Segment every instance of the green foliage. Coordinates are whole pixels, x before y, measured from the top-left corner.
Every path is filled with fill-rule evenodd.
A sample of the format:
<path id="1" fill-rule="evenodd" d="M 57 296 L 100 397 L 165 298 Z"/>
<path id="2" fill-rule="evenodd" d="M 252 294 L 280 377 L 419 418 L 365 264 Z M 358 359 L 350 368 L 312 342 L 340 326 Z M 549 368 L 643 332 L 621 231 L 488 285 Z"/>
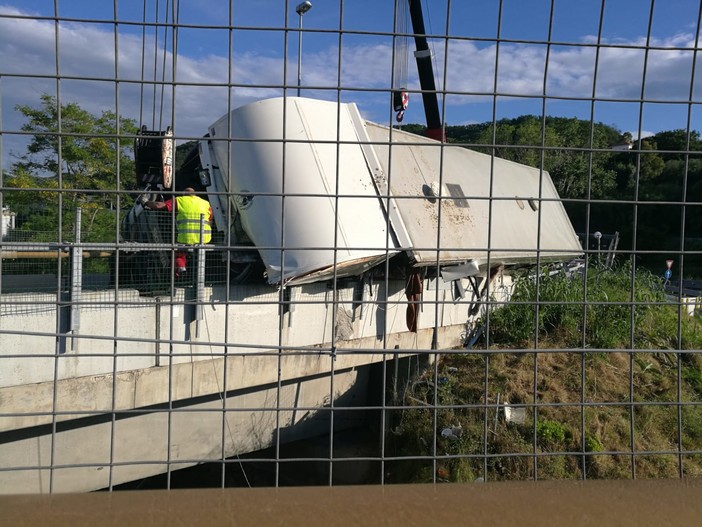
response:
<path id="1" fill-rule="evenodd" d="M 600 452 L 604 451 L 604 447 L 598 438 L 590 435 L 586 435 L 585 442 L 585 448 L 587 452 Z"/>
<path id="2" fill-rule="evenodd" d="M 681 449 L 697 452 L 702 441 L 702 354 L 702 326 L 698 317 L 689 317 L 677 306 L 667 302 L 659 277 L 627 264 L 613 271 L 600 270 L 592 263 L 587 276 L 558 274 L 524 275 L 516 280 L 513 301 L 490 313 L 490 349 L 479 352 L 448 354 L 439 362 L 437 383 L 431 370 L 409 383 L 399 424 L 394 429 L 389 448 L 398 448 L 394 455 L 418 460 L 405 464 L 404 481 L 472 481 L 480 475 L 492 480 L 587 478 L 631 478 L 632 456 L 615 453 L 635 451 L 637 477 L 677 477 L 681 468 L 687 476 L 702 476 L 702 455 L 687 455 L 679 466 L 677 456 L 660 454 Z M 518 404 L 538 404 L 538 420 L 534 423 L 531 411 L 523 424 L 509 422 L 490 404 L 498 400 Z M 548 348 L 548 352 L 525 353 L 508 351 L 512 347 L 530 347 L 538 331 L 539 348 Z M 460 427 L 462 433 L 456 438 L 441 437 L 443 427 Z M 427 459 L 436 459 L 438 467 L 434 473 Z M 579 405 L 577 400 L 596 403 Z"/>
<path id="3" fill-rule="evenodd" d="M 188 141 L 179 145 L 175 147 L 175 155 L 174 172 L 178 172 L 183 165 L 188 155 L 192 150 L 198 146 L 198 141 L 192 140 L 193 141 Z"/>
<path id="4" fill-rule="evenodd" d="M 679 154 L 671 153 L 665 155 L 666 159 L 682 159 L 684 156 L 683 152 L 687 151 L 689 146 L 689 150 L 698 152 L 702 150 L 702 144 L 699 131 L 691 130 L 689 136 L 685 129 L 678 129 L 670 131 L 663 131 L 658 133 L 654 136 L 659 148 L 665 151 L 680 152 Z"/>
<path id="5" fill-rule="evenodd" d="M 506 119 L 498 121 L 495 126 L 486 124 L 477 139 L 478 143 L 495 145 L 494 152 L 496 156 L 535 167 L 542 167 L 549 172 L 560 195 L 565 198 L 581 198 L 589 196 L 593 198 L 605 197 L 616 187 L 616 173 L 606 165 L 613 154 L 593 156 L 588 151 L 594 149 L 608 149 L 619 136 L 618 131 L 596 122 L 592 127 L 589 122 L 573 119 L 547 117 L 544 121 L 534 116 L 523 116 L 515 119 Z M 493 149 L 487 148 L 479 150 L 490 154 Z"/>
<path id="6" fill-rule="evenodd" d="M 699 446 L 702 441 L 702 406 L 698 405 L 686 405 L 681 408 L 682 426 L 682 442 L 683 448 L 690 450 L 699 450 Z"/>
<path id="7" fill-rule="evenodd" d="M 492 348 L 489 352 L 444 355 L 439 367 L 439 379 L 448 378 L 446 384 L 435 383 L 432 368 L 408 383 L 403 408 L 392 414 L 401 418 L 392 423 L 387 445 L 395 461 L 387 464 L 395 482 L 429 482 L 436 478 L 441 481 L 469 482 L 480 476 L 492 480 L 523 480 L 533 478 L 537 469 L 538 479 L 591 478 L 631 478 L 631 457 L 606 452 L 629 452 L 632 447 L 632 413 L 637 476 L 642 477 L 677 477 L 679 468 L 675 457 L 659 453 L 677 451 L 679 442 L 684 450 L 698 451 L 702 435 L 702 405 L 695 390 L 702 362 L 697 353 L 682 353 L 683 381 L 678 385 L 676 365 L 659 353 L 635 353 L 633 367 L 633 382 L 630 386 L 630 353 L 605 353 L 594 361 L 589 353 L 584 363 L 582 352 L 544 353 L 538 357 L 538 382 L 534 385 L 533 363 L 526 355 Z M 529 404 L 536 390 L 539 396 L 538 420 L 534 423 L 530 411 L 524 424 L 506 422 L 502 414 L 489 406 L 482 408 L 482 401 L 494 402 L 499 392 L 500 400 Z M 702 476 L 702 456 L 688 456 L 682 463 L 686 475 Z M 601 405 L 548 404 L 580 400 L 584 389 L 586 400 L 605 403 Z M 441 432 L 446 426 L 462 432 L 456 437 L 444 437 Z M 585 385 L 569 380 L 572 373 L 579 380 L 583 366 Z M 634 396 L 635 406 L 626 405 L 631 388 Z M 678 408 L 670 404 L 678 400 L 684 403 Z M 432 468 L 431 460 L 436 460 L 436 472 Z M 678 439 L 678 411 L 681 435 Z M 533 452 L 544 455 L 533 458 Z"/>
<path id="8" fill-rule="evenodd" d="M 701 370 L 698 364 L 693 366 L 686 366 L 681 369 L 682 377 L 698 395 L 702 396 L 702 368 Z"/>
<path id="9" fill-rule="evenodd" d="M 561 346 L 570 348 L 623 349 L 633 346 L 637 349 L 698 349 L 702 344 L 702 335 L 699 331 L 699 323 L 692 318 L 679 314 L 676 306 L 668 303 L 660 280 L 645 269 L 637 269 L 635 273 L 628 264 L 616 270 L 599 270 L 590 266 L 587 276 L 576 274 L 569 277 L 562 273 L 549 274 L 546 270 L 538 276 L 524 275 L 516 279 L 512 301 L 502 308 L 492 311 L 489 318 L 490 344 L 517 347 L 527 345 L 537 336 L 542 341 L 557 341 Z M 680 339 L 677 330 L 679 322 L 681 329 Z"/>
<path id="10" fill-rule="evenodd" d="M 571 435 L 567 427 L 564 425 L 558 422 L 550 420 L 538 420 L 536 426 L 537 438 L 547 446 L 556 444 L 559 445 L 563 444 Z"/>
<path id="11" fill-rule="evenodd" d="M 24 232 L 32 239 L 44 241 L 43 237 L 50 236 L 52 241 L 59 240 L 59 224 L 62 239 L 72 240 L 72 224 L 77 206 L 83 210 L 84 225 L 82 241 L 114 241 L 116 230 L 116 211 L 121 205 L 119 191 L 134 189 L 133 136 L 137 130 L 136 124 L 132 119 L 118 118 L 112 111 L 104 111 L 97 117 L 74 103 L 58 104 L 55 97 L 44 94 L 38 107 L 22 105 L 16 108 L 28 121 L 21 128 L 32 137 L 25 154 L 13 165 L 10 176 L 5 177 L 4 203 L 17 213 L 20 233 Z"/>
<path id="12" fill-rule="evenodd" d="M 104 110 L 100 116 L 94 116 L 75 103 L 61 104 L 60 109 L 54 96 L 42 95 L 40 106 L 36 108 L 24 105 L 18 106 L 17 110 L 29 121 L 22 126 L 23 131 L 32 134 L 32 139 L 25 154 L 12 169 L 24 168 L 31 174 L 37 176 L 60 178 L 64 188 L 87 190 L 117 190 L 118 163 L 119 163 L 121 184 L 130 189 L 133 183 L 132 139 L 123 136 L 136 134 L 137 128 L 134 120 L 121 118 L 118 123 L 114 112 Z"/>

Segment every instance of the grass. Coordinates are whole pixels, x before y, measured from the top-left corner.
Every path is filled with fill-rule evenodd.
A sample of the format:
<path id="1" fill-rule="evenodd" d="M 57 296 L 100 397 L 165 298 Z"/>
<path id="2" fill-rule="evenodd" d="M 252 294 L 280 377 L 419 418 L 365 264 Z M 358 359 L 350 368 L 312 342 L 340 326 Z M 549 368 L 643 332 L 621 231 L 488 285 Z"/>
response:
<path id="1" fill-rule="evenodd" d="M 533 347 L 534 342 L 541 340 L 549 347 L 549 340 L 564 348 L 621 349 L 700 349 L 702 345 L 702 326 L 698 318 L 681 317 L 677 305 L 668 303 L 660 280 L 645 269 L 634 271 L 626 265 L 618 270 L 590 270 L 587 275 L 545 274 L 536 279 L 526 276 L 517 279 L 511 303 L 502 308 L 491 311 L 487 320 L 491 342 L 506 347 Z M 682 322 L 678 335 L 678 321 Z"/>
<path id="2" fill-rule="evenodd" d="M 513 303 L 490 312 L 488 337 L 481 350 L 448 354 L 408 384 L 402 409 L 397 411 L 388 443 L 399 461 L 391 465 L 389 481 L 473 481 L 479 478 L 494 480 L 609 478 L 702 476 L 702 353 L 702 329 L 699 317 L 689 317 L 666 299 L 659 281 L 649 273 L 625 268 L 613 271 L 595 271 L 585 278 L 556 275 L 540 279 L 538 284 L 525 277 L 516 283 Z M 503 402 L 526 410 L 523 422 L 505 422 Z M 445 428 L 461 431 L 457 437 L 441 435 Z"/>

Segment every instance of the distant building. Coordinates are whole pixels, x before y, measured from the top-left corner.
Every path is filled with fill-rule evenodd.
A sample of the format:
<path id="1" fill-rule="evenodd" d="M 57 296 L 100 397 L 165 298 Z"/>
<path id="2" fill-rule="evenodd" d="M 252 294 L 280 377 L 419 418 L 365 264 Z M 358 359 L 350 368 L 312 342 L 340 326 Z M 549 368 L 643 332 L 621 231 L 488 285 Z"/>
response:
<path id="1" fill-rule="evenodd" d="M 631 141 L 624 141 L 622 142 L 621 142 L 611 146 L 611 150 L 618 151 L 628 151 L 632 149 L 633 145 Z"/>
<path id="2" fill-rule="evenodd" d="M 0 229 L 1 239 L 5 240 L 11 230 L 14 230 L 16 225 L 16 214 L 6 207 L 3 207 L 2 212 L 2 221 L 0 225 Z"/>

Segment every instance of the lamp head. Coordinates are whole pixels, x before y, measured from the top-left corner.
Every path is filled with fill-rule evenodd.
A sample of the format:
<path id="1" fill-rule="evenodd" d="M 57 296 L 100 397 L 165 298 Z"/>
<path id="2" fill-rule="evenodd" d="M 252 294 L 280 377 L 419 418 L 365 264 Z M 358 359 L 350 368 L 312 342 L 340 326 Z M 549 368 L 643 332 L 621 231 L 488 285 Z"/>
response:
<path id="1" fill-rule="evenodd" d="M 305 1 L 297 5 L 296 9 L 296 13 L 301 16 L 307 12 L 312 8 L 312 3 L 309 1 Z"/>

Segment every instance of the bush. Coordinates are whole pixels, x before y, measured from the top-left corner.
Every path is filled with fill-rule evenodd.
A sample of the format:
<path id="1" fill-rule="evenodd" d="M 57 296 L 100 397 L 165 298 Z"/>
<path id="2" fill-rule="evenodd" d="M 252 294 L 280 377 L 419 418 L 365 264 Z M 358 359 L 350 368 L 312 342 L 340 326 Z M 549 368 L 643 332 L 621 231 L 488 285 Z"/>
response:
<path id="1" fill-rule="evenodd" d="M 698 349 L 702 346 L 702 333 L 699 321 L 680 312 L 677 305 L 668 303 L 660 279 L 644 269 L 633 270 L 629 264 L 615 270 L 598 270 L 591 268 L 586 275 L 558 273 L 550 274 L 545 270 L 539 275 L 524 275 L 516 279 L 511 302 L 489 313 L 489 331 L 490 343 L 502 347 L 523 347 L 529 345 L 537 334 L 540 341 L 548 341 L 563 348 L 620 349 Z"/>
<path id="2" fill-rule="evenodd" d="M 604 447 L 601 442 L 598 438 L 593 436 L 587 435 L 585 439 L 585 448 L 587 452 L 600 452 L 604 451 Z"/>
<path id="3" fill-rule="evenodd" d="M 541 420 L 537 422 L 536 429 L 538 439 L 547 446 L 557 444 L 563 444 L 570 435 L 568 428 L 564 425 L 555 421 L 549 420 Z"/>

